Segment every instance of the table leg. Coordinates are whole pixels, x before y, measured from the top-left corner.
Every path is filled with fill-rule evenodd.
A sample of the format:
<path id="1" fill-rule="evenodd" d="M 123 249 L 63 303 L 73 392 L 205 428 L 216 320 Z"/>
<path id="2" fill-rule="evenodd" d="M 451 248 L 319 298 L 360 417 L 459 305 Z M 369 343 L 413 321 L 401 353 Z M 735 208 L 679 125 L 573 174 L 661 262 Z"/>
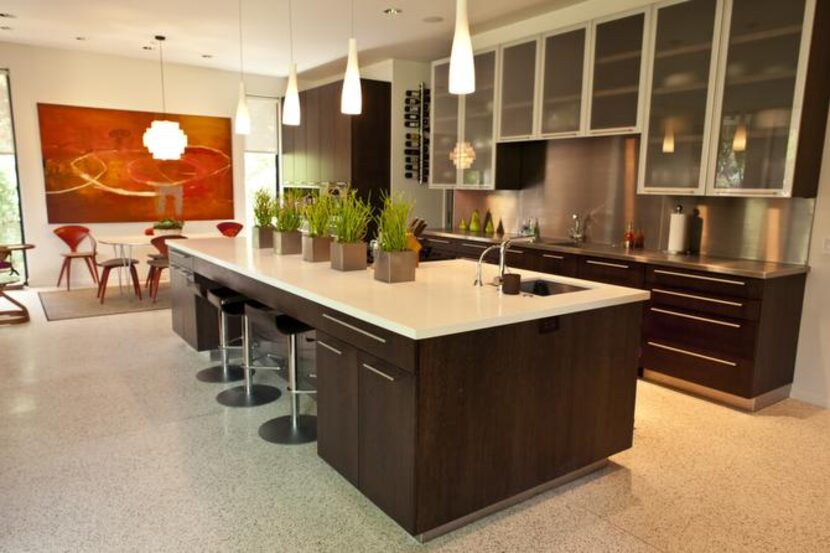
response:
<path id="1" fill-rule="evenodd" d="M 30 321 L 29 313 L 26 306 L 6 294 L 4 289 L 0 288 L 0 300 L 5 300 L 17 307 L 18 309 L 0 311 L 0 325 L 21 324 Z"/>

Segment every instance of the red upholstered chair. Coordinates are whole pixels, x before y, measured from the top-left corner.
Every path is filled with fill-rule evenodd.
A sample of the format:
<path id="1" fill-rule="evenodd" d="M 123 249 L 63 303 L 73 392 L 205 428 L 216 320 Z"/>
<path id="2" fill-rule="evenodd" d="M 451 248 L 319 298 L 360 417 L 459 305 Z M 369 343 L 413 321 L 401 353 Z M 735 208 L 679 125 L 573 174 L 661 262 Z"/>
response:
<path id="1" fill-rule="evenodd" d="M 69 247 L 70 251 L 61 254 L 64 258 L 57 286 L 60 286 L 64 275 L 66 273 L 67 290 L 70 290 L 71 270 L 71 262 L 75 259 L 83 259 L 95 283 L 98 284 L 99 280 L 96 262 L 97 248 L 96 243 L 88 228 L 80 225 L 69 225 L 56 228 L 53 232 Z M 79 251 L 78 248 L 84 240 L 88 240 L 91 246 L 92 250 Z"/>
<path id="2" fill-rule="evenodd" d="M 165 268 L 169 268 L 169 251 L 166 242 L 169 240 L 186 239 L 188 237 L 181 235 L 166 235 L 153 238 L 150 243 L 159 251 L 160 257 L 148 261 L 149 269 L 147 280 L 149 284 L 149 294 L 155 304 L 156 302 L 161 274 Z"/>
<path id="3" fill-rule="evenodd" d="M 243 229 L 243 225 L 236 222 L 231 221 L 227 222 L 221 222 L 217 224 L 217 228 L 224 236 L 229 237 L 234 237 L 238 235 L 241 231 Z"/>

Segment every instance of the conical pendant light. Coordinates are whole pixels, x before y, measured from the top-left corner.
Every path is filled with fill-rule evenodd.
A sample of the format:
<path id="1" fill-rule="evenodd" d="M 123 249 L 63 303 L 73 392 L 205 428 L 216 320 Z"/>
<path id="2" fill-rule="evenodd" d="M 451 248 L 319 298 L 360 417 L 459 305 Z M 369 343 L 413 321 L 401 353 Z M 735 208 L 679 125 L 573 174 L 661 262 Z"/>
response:
<path id="1" fill-rule="evenodd" d="M 296 70 L 296 64 L 294 61 L 293 38 L 292 1 L 288 0 L 289 14 L 289 30 L 290 54 L 291 62 L 289 68 L 289 76 L 284 103 L 283 114 L 282 120 L 284 125 L 296 126 L 300 125 L 301 119 L 301 114 L 298 90 Z"/>
<path id="2" fill-rule="evenodd" d="M 163 43 L 167 38 L 158 34 L 155 38 L 158 43 L 161 74 L 162 108 L 162 119 L 152 121 L 151 125 L 145 132 L 143 136 L 143 144 L 150 152 L 155 160 L 179 160 L 187 147 L 188 140 L 186 135 L 181 129 L 178 122 L 163 119 L 166 109 L 163 56 Z"/>
<path id="3" fill-rule="evenodd" d="M 235 119 L 235 134 L 248 135 L 251 130 L 251 125 L 250 114 L 247 103 L 247 98 L 244 80 L 243 45 L 242 25 L 242 0 L 238 1 L 238 19 L 239 57 L 240 79 L 237 105 Z"/>
<path id="4" fill-rule="evenodd" d="M 453 94 L 467 94 L 475 92 L 475 75 L 474 60 L 468 19 L 467 0 L 456 0 L 456 13 L 455 30 L 451 53 L 449 72 L 449 92 Z"/>
<path id="5" fill-rule="evenodd" d="M 347 63 L 341 95 L 341 113 L 352 115 L 360 114 L 362 111 L 362 97 L 356 40 L 354 37 L 354 0 L 351 1 L 351 36 L 348 41 L 348 56 Z"/>

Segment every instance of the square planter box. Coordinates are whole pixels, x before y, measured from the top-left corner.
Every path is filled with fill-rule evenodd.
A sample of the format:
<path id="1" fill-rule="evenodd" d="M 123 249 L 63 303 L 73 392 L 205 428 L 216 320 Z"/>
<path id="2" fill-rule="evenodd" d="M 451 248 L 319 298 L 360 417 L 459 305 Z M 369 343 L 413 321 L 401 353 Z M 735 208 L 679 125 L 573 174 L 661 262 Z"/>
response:
<path id="1" fill-rule="evenodd" d="M 261 227 L 255 226 L 252 231 L 252 246 L 256 249 L 265 249 L 273 247 L 273 238 L 274 230 L 270 227 Z"/>
<path id="2" fill-rule="evenodd" d="M 300 254 L 302 251 L 302 235 L 300 231 L 285 232 L 273 231 L 273 244 L 274 252 L 278 255 L 287 255 Z"/>
<path id="3" fill-rule="evenodd" d="M 333 241 L 331 244 L 331 265 L 332 269 L 343 271 L 350 271 L 363 270 L 367 268 L 367 247 L 366 243 L 341 243 Z"/>
<path id="4" fill-rule="evenodd" d="M 388 252 L 380 251 L 375 258 L 374 269 L 374 279 L 389 283 L 414 281 L 418 257 L 417 253 L 413 251 L 395 252 Z"/>
<path id="5" fill-rule="evenodd" d="M 329 237 L 310 236 L 304 233 L 302 236 L 302 260 L 310 262 L 325 262 L 330 260 L 330 245 L 333 240 Z"/>

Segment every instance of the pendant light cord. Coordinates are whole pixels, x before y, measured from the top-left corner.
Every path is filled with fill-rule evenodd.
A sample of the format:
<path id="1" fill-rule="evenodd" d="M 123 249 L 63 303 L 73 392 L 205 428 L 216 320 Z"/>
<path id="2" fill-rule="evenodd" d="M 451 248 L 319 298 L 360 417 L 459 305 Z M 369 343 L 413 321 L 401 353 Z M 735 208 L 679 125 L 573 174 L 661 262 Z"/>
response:
<path id="1" fill-rule="evenodd" d="M 290 0 L 288 1 L 289 21 L 289 32 L 290 54 L 291 62 L 294 63 L 294 56 L 293 33 L 293 22 L 292 1 Z"/>
<path id="2" fill-rule="evenodd" d="M 351 0 L 351 34 L 350 38 L 354 38 L 354 0 Z"/>
<path id="3" fill-rule="evenodd" d="M 157 38 L 159 46 L 160 71 L 161 81 L 162 103 L 162 115 L 166 114 L 166 108 L 165 85 L 164 65 L 163 58 L 163 42 L 166 38 L 158 35 Z"/>
<path id="4" fill-rule="evenodd" d="M 242 0 L 238 0 L 238 26 L 239 48 L 239 56 L 240 78 L 241 81 L 244 80 L 244 73 L 243 50 L 243 41 L 242 18 Z"/>

